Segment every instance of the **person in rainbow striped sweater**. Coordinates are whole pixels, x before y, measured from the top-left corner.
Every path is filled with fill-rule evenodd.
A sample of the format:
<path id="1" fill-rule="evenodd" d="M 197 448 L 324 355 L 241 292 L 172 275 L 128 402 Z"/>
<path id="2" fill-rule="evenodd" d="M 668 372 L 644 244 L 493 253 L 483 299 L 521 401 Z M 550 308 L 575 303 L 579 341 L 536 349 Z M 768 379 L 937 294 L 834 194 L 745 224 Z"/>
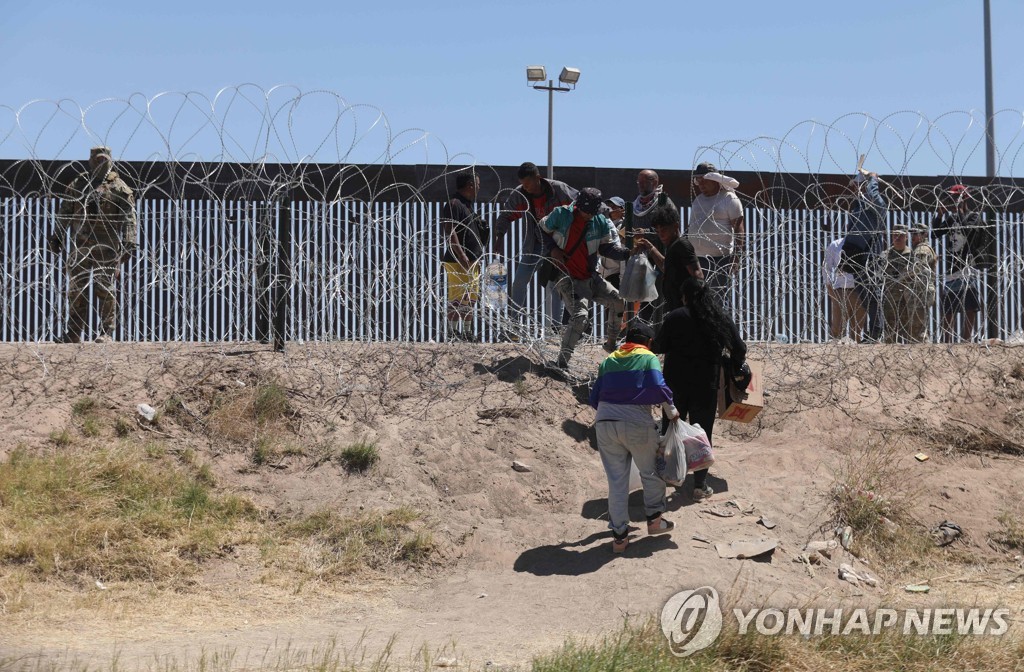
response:
<path id="1" fill-rule="evenodd" d="M 666 417 L 676 419 L 679 415 L 673 403 L 672 391 L 666 384 L 659 361 L 650 349 L 655 334 L 650 327 L 642 323 L 633 325 L 627 332 L 625 342 L 601 363 L 598 377 L 590 393 L 590 403 L 597 411 L 595 420 L 598 448 L 608 480 L 609 525 L 614 535 L 612 552 L 623 553 L 628 546 L 629 519 L 628 502 L 631 460 L 636 463 L 642 481 L 648 534 L 667 534 L 675 526 L 662 515 L 666 509 L 666 485 L 656 471 L 656 457 L 659 441 L 658 429 L 651 412 L 653 405 L 660 405 Z"/>

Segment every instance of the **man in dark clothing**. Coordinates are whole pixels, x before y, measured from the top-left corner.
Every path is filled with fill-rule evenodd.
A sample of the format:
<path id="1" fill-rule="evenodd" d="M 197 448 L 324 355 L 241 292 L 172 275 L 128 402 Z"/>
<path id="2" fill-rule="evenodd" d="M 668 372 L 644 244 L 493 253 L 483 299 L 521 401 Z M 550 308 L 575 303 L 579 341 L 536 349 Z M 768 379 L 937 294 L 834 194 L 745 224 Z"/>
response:
<path id="1" fill-rule="evenodd" d="M 536 165 L 530 162 L 521 164 L 517 174 L 521 185 L 510 193 L 494 226 L 495 247 L 499 250 L 503 249 L 504 241 L 511 223 L 525 216 L 525 233 L 520 250 L 520 255 L 509 297 L 512 308 L 521 312 L 526 302 L 528 286 L 540 263 L 548 254 L 550 250 L 545 244 L 545 240 L 537 231 L 536 224 L 557 207 L 571 204 L 577 196 L 577 190 L 560 181 L 542 178 Z M 559 301 L 553 298 L 552 316 L 560 317 L 562 308 Z"/>
<path id="2" fill-rule="evenodd" d="M 969 190 L 963 185 L 955 185 L 947 191 L 947 202 L 952 208 L 952 212 L 948 211 L 946 205 L 941 205 L 932 225 L 934 236 L 946 238 L 945 253 L 945 272 L 940 297 L 940 305 L 943 317 L 943 340 L 950 343 L 955 339 L 957 314 L 962 313 L 963 317 L 960 335 L 963 341 L 971 341 L 974 335 L 980 304 L 979 279 L 982 273 L 978 270 L 975 250 L 984 247 L 977 242 L 986 231 L 984 220 L 979 212 L 973 209 Z"/>
<path id="3" fill-rule="evenodd" d="M 860 170 L 849 183 L 855 194 L 850 206 L 849 226 L 844 242 L 840 269 L 854 275 L 856 293 L 866 311 L 868 322 L 867 329 L 869 338 L 877 342 L 882 336 L 882 318 L 879 299 L 880 278 L 878 272 L 879 259 L 885 243 L 885 223 L 887 204 L 879 189 L 877 173 Z"/>
<path id="4" fill-rule="evenodd" d="M 471 172 L 458 175 L 455 185 L 457 192 L 454 197 L 444 204 L 441 211 L 441 221 L 447 243 L 443 259 L 448 284 L 447 295 L 448 304 L 447 317 L 450 333 L 458 338 L 472 339 L 472 312 L 479 298 L 480 276 L 479 262 L 483 254 L 483 247 L 488 235 L 488 225 L 473 209 L 479 187 L 479 177 Z"/>
<path id="5" fill-rule="evenodd" d="M 654 264 L 661 272 L 662 296 L 664 300 L 665 314 L 682 306 L 680 287 L 684 279 L 690 275 L 703 280 L 704 276 L 693 246 L 686 236 L 680 236 L 681 226 L 679 211 L 673 207 L 659 207 L 652 214 L 650 221 L 664 250 L 664 254 L 646 239 L 637 239 L 636 244 L 639 249 L 647 254 Z"/>

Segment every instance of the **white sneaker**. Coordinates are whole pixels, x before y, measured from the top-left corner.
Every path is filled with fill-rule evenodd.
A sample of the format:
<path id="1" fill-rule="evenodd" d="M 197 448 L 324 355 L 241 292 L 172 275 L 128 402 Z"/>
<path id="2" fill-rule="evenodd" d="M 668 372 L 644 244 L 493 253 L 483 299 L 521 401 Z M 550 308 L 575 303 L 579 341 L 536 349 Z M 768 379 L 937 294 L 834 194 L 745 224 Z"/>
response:
<path id="1" fill-rule="evenodd" d="M 714 493 L 713 489 L 709 486 L 705 485 L 703 489 L 694 489 L 693 493 L 692 498 L 694 502 L 699 502 L 710 498 Z"/>

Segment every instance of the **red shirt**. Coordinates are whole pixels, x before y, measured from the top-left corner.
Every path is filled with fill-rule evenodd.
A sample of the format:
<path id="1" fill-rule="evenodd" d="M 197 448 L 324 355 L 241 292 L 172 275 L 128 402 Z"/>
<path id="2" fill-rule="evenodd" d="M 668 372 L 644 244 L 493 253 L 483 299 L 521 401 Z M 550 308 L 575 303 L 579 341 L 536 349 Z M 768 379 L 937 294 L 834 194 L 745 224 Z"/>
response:
<path id="1" fill-rule="evenodd" d="M 571 257 L 566 258 L 565 265 L 570 276 L 575 279 L 584 280 L 591 277 L 591 270 L 589 262 L 589 252 L 585 241 L 579 239 L 585 235 L 585 231 L 588 220 L 580 211 L 576 210 L 566 238 L 566 244 L 564 250 L 567 252 L 575 247 Z"/>
<path id="2" fill-rule="evenodd" d="M 542 191 L 541 195 L 531 196 L 531 203 L 532 213 L 537 220 L 538 220 L 550 213 L 546 211 L 547 207 L 547 195 Z"/>

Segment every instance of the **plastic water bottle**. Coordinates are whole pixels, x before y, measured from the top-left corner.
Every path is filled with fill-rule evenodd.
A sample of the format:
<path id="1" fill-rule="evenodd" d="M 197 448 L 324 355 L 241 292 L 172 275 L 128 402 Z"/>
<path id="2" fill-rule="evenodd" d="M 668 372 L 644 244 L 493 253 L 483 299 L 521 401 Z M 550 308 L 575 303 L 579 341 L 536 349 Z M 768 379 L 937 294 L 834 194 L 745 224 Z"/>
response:
<path id="1" fill-rule="evenodd" d="M 504 263 L 494 262 L 485 266 L 482 302 L 487 309 L 498 311 L 503 310 L 507 305 L 507 273 Z"/>

